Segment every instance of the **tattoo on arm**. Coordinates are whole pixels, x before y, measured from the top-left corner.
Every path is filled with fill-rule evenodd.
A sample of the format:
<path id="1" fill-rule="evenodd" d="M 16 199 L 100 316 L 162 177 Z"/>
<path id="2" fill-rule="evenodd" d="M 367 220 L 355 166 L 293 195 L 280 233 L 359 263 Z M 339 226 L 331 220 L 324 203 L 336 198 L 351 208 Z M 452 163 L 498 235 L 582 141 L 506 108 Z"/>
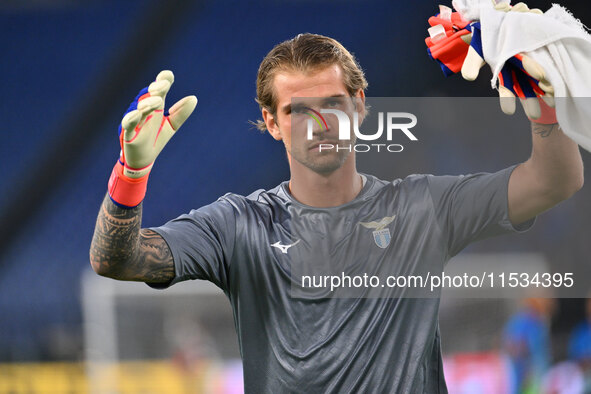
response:
<path id="1" fill-rule="evenodd" d="M 170 250 L 164 239 L 153 230 L 141 229 L 142 205 L 131 209 L 126 209 L 116 206 L 107 195 L 104 200 L 99 213 L 91 245 L 90 254 L 91 264 L 96 272 L 102 275 L 117 279 L 142 281 L 156 283 L 168 282 L 174 278 L 174 264 Z"/>
<path id="2" fill-rule="evenodd" d="M 165 240 L 157 233 L 152 230 L 146 229 L 142 229 L 140 235 L 139 248 L 141 252 L 141 259 L 135 260 L 134 265 L 137 266 L 137 272 L 141 272 L 142 280 L 146 282 L 153 282 L 155 283 L 168 282 L 173 279 L 175 274 L 173 258 L 169 247 Z"/>
<path id="3" fill-rule="evenodd" d="M 559 126 L 558 124 L 541 124 L 533 122 L 532 123 L 532 129 L 533 133 L 538 135 L 542 138 L 546 138 L 550 136 L 551 135 L 553 131 L 557 130 Z"/>

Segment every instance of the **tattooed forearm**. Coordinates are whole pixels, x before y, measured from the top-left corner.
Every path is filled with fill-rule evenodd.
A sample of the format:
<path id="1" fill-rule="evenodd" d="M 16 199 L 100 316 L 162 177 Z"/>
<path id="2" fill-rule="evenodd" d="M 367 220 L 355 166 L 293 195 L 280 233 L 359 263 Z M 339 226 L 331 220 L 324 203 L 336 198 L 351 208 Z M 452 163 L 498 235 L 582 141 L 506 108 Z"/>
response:
<path id="1" fill-rule="evenodd" d="M 99 273 L 103 273 L 117 270 L 121 270 L 121 266 L 133 256 L 137 251 L 141 222 L 142 210 L 141 205 L 132 209 L 124 209 L 117 206 L 106 196 L 100 209 L 96 224 L 90 251 L 91 261 L 94 269 Z"/>
<path id="2" fill-rule="evenodd" d="M 114 204 L 107 195 L 104 200 L 99 212 L 90 250 L 90 258 L 92 267 L 99 274 L 121 280 L 134 280 L 150 282 L 168 282 L 174 277 L 174 266 L 170 249 L 162 237 L 153 231 L 141 228 L 141 222 L 142 210 L 141 205 L 132 209 L 123 209 Z"/>
<path id="3" fill-rule="evenodd" d="M 534 134 L 538 135 L 542 138 L 546 138 L 550 136 L 553 132 L 559 128 L 559 124 L 541 124 L 532 122 L 532 130 Z"/>
<path id="4" fill-rule="evenodd" d="M 141 281 L 158 283 L 171 281 L 174 277 L 174 265 L 172 255 L 168 246 L 162 237 L 154 231 L 147 229 L 142 229 L 140 233 L 140 249 L 142 252 L 142 259 L 133 264 L 141 274 Z"/>

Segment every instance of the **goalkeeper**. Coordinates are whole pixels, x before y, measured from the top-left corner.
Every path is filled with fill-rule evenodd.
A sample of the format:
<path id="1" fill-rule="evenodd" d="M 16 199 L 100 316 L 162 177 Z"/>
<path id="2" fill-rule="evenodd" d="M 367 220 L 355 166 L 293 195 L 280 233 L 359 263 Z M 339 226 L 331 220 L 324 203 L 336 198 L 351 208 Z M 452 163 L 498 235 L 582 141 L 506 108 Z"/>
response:
<path id="1" fill-rule="evenodd" d="M 150 286 L 163 288 L 188 279 L 210 280 L 224 291 L 232 305 L 244 371 L 246 393 L 315 392 L 357 392 L 446 393 L 437 322 L 439 298 L 324 298 L 311 300 L 291 297 L 293 256 L 314 241 L 292 231 L 294 220 L 320 234 L 329 234 L 334 227 L 324 219 L 336 213 L 347 225 L 343 231 L 349 241 L 330 246 L 341 256 L 360 261 L 383 261 L 415 268 L 427 263 L 442 270 L 445 262 L 472 241 L 494 235 L 525 230 L 531 226 L 535 216 L 574 194 L 583 185 L 583 167 L 577 145 L 563 135 L 558 124 L 532 123 L 532 154 L 525 162 L 498 172 L 465 176 L 416 176 L 390 182 L 357 172 L 354 150 L 318 150 L 318 143 L 336 140 L 334 124 L 323 133 L 315 131 L 313 141 L 292 138 L 292 97 L 328 97 L 338 105 L 353 106 L 352 96 L 363 103 L 367 81 L 354 57 L 336 40 L 315 34 L 301 34 L 274 47 L 261 62 L 257 79 L 257 98 L 262 116 L 259 126 L 285 145 L 292 177 L 270 191 L 259 190 L 246 197 L 230 194 L 154 229 L 141 228 L 142 203 L 150 170 L 164 145 L 193 111 L 197 99 L 187 96 L 165 113 L 164 99 L 173 81 L 172 72 L 164 71 L 138 96 L 121 122 L 120 134 L 121 154 L 115 165 L 97 221 L 90 252 L 91 265 L 98 274 L 117 279 L 147 282 Z M 372 237 L 371 226 L 380 226 L 392 236 L 381 244 Z"/>

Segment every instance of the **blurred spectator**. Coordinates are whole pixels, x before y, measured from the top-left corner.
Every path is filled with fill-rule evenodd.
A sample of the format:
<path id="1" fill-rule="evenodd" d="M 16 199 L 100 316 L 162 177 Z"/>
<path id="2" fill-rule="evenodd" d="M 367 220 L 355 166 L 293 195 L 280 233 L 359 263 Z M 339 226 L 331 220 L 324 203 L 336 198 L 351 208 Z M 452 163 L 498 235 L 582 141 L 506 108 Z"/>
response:
<path id="1" fill-rule="evenodd" d="M 555 301 L 551 298 L 526 298 L 522 307 L 508 322 L 505 326 L 503 334 L 503 348 L 510 360 L 512 375 L 511 393 L 539 393 L 542 377 L 549 367 L 551 362 L 551 354 L 549 330 L 551 317 L 555 309 Z"/>
<path id="2" fill-rule="evenodd" d="M 591 392 L 591 293 L 589 298 L 586 299 L 585 307 L 586 319 L 574 328 L 570 338 L 568 352 L 569 359 L 578 363 L 583 371 L 585 379 L 585 392 Z"/>

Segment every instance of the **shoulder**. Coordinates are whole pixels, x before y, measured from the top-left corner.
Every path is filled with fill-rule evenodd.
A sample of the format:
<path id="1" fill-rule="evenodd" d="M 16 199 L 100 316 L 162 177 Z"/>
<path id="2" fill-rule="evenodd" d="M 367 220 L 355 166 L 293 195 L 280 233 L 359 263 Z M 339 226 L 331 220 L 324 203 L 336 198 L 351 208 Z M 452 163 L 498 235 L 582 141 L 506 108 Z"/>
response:
<path id="1" fill-rule="evenodd" d="M 449 187 L 456 185 L 460 185 L 474 181 L 478 182 L 487 183 L 496 182 L 502 184 L 506 184 L 511 174 L 517 165 L 514 165 L 495 172 L 480 172 L 456 175 L 433 175 L 429 174 L 425 176 L 431 188 Z"/>
<path id="2" fill-rule="evenodd" d="M 227 213 L 231 212 L 237 217 L 246 217 L 253 214 L 257 216 L 263 215 L 266 213 L 285 210 L 291 200 L 285 194 L 282 184 L 281 184 L 270 190 L 259 189 L 246 196 L 234 193 L 227 193 L 219 198 L 211 206 L 218 206 Z"/>
<path id="3" fill-rule="evenodd" d="M 402 178 L 398 178 L 390 181 L 377 178 L 377 177 L 369 175 L 364 175 L 367 177 L 369 186 L 368 195 L 379 196 L 386 194 L 392 193 L 396 194 L 400 193 L 409 194 L 419 193 L 423 194 L 428 186 L 428 177 L 431 175 L 421 174 L 412 174 Z"/>
<path id="4" fill-rule="evenodd" d="M 285 205 L 289 200 L 285 195 L 282 183 L 272 189 L 267 190 L 263 189 L 258 189 L 246 196 L 234 193 L 227 193 L 219 198 L 218 202 L 229 204 L 238 210 L 246 208 L 263 207 L 273 205 Z"/>

